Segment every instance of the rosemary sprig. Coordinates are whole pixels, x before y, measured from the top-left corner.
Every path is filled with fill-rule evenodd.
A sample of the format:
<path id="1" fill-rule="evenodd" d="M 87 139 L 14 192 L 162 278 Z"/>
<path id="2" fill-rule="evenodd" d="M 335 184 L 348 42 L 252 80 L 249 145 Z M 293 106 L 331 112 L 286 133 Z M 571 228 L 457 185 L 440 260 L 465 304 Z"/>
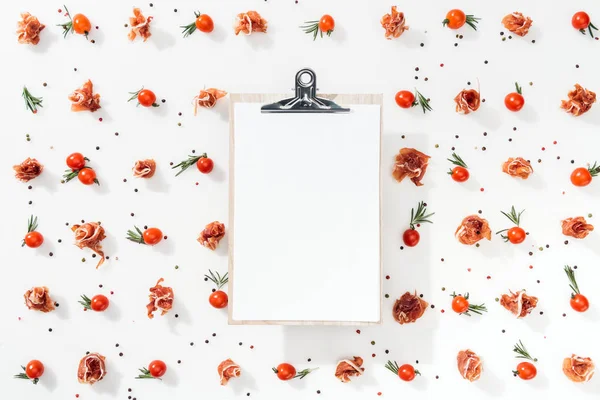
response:
<path id="1" fill-rule="evenodd" d="M 43 107 L 42 103 L 43 99 L 42 97 L 36 97 L 32 95 L 29 91 L 25 85 L 23 88 L 22 95 L 25 101 L 26 109 L 29 109 L 35 115 L 38 111 L 37 107 Z"/>
<path id="2" fill-rule="evenodd" d="M 587 168 L 590 173 L 592 176 L 593 177 L 597 176 L 600 172 L 600 166 L 597 165 L 597 162 L 594 162 L 593 166 Z"/>
<path id="3" fill-rule="evenodd" d="M 183 161 L 172 167 L 172 169 L 181 168 L 181 170 L 174 176 L 178 176 L 187 169 L 194 164 L 197 163 L 198 160 L 202 158 L 207 158 L 207 153 L 204 153 L 198 156 L 192 155 L 188 155 L 188 159 Z"/>
<path id="4" fill-rule="evenodd" d="M 389 370 L 396 375 L 398 375 L 399 369 L 399 367 L 396 361 L 392 362 L 393 361 L 388 360 L 387 365 L 386 363 L 385 368 Z M 417 370 L 414 371 L 416 375 L 421 375 L 419 371 Z"/>
<path id="5" fill-rule="evenodd" d="M 466 316 L 471 316 L 468 312 L 472 312 L 481 316 L 483 312 L 487 312 L 488 311 L 484 303 L 477 305 L 469 303 L 469 306 L 467 311 L 460 314 L 468 315 Z M 469 294 L 468 292 L 463 296 L 467 301 L 469 298 Z M 458 296 L 454 291 L 450 296 L 454 298 Z"/>
<path id="6" fill-rule="evenodd" d="M 35 218 L 32 214 L 28 220 L 28 228 L 27 233 L 33 232 L 37 230 L 38 226 L 38 222 L 37 215 Z M 22 247 L 24 247 L 26 245 L 25 240 L 24 238 L 22 241 Z"/>
<path id="7" fill-rule="evenodd" d="M 319 21 L 307 21 L 300 27 L 305 33 L 309 34 L 313 33 L 313 41 L 316 40 L 318 34 L 320 34 L 320 37 L 323 38 L 323 32 L 319 27 Z M 327 36 L 329 36 L 332 34 L 333 30 L 331 30 L 326 32 Z"/>
<path id="8" fill-rule="evenodd" d="M 39 382 L 39 378 L 30 379 L 26 374 L 25 372 L 21 373 L 14 375 L 14 378 L 18 379 L 22 379 L 31 380 L 31 382 L 35 385 Z M 23 366 L 20 367 L 24 370 L 23 371 L 26 371 L 26 368 Z"/>
<path id="9" fill-rule="evenodd" d="M 503 211 L 500 212 L 518 227 L 520 224 L 520 218 L 523 213 L 526 210 L 523 210 L 517 214 L 515 209 L 514 206 L 512 206 L 509 214 Z"/>
<path id="10" fill-rule="evenodd" d="M 129 230 L 128 229 L 126 238 L 129 240 L 139 244 L 146 244 L 144 241 L 143 236 L 143 232 L 136 226 L 134 226 L 136 232 Z"/>
<path id="11" fill-rule="evenodd" d="M 429 100 L 424 96 L 415 88 L 415 96 L 417 100 L 416 99 L 412 106 L 420 105 L 422 109 L 424 114 L 428 111 L 432 111 L 433 110 L 431 106 L 429 104 Z"/>
<path id="12" fill-rule="evenodd" d="M 416 213 L 415 214 L 414 208 L 411 208 L 411 215 L 410 228 L 414 230 L 416 225 L 423 223 L 433 223 L 428 218 L 436 213 L 432 213 L 425 215 L 426 211 L 426 205 L 422 200 L 418 205 Z"/>
<path id="13" fill-rule="evenodd" d="M 183 30 L 183 37 L 185 38 L 189 36 L 193 33 L 194 33 L 197 28 L 195 23 L 197 22 L 195 21 L 187 25 L 181 26 L 179 27 L 184 29 Z M 198 19 L 201 15 L 200 11 L 195 11 L 194 14 Z"/>
<path id="14" fill-rule="evenodd" d="M 133 100 L 137 100 L 139 94 L 143 89 L 144 91 L 144 87 L 142 87 L 142 88 L 135 92 L 127 92 L 131 95 L 133 95 L 126 101 L 129 102 Z M 152 105 L 152 107 L 157 107 L 161 106 L 157 103 L 155 101 Z M 140 105 L 139 100 L 136 106 L 138 106 Z"/>
<path id="15" fill-rule="evenodd" d="M 530 361 L 536 362 L 539 360 L 536 358 L 531 357 L 530 355 L 521 341 L 520 339 L 519 341 L 514 347 L 513 352 L 517 353 L 519 355 L 515 356 L 516 358 L 525 359 L 532 360 Z"/>
<path id="16" fill-rule="evenodd" d="M 517 83 L 519 82 L 515 82 L 515 85 L 517 93 L 522 95 L 522 87 Z"/>
<path id="17" fill-rule="evenodd" d="M 451 158 L 446 159 L 451 162 L 453 164 L 464 168 L 468 168 L 468 167 L 464 161 L 463 162 L 462 158 L 455 153 L 452 153 L 452 158 L 450 159 Z M 452 171 L 450 170 L 449 174 L 452 174 Z"/>
<path id="18" fill-rule="evenodd" d="M 577 282 L 576 283 L 575 273 L 573 269 L 570 266 L 566 265 L 564 269 L 565 273 L 566 273 L 570 283 L 570 287 L 574 294 L 580 294 L 580 291 Z"/>
<path id="19" fill-rule="evenodd" d="M 85 308 L 83 309 L 87 310 L 91 309 L 91 299 L 90 299 L 85 295 L 81 295 L 82 300 L 79 301 L 79 305 L 80 304 Z"/>
<path id="20" fill-rule="evenodd" d="M 214 273 L 209 269 L 209 275 L 205 275 L 205 278 L 211 281 L 216 285 L 218 289 L 221 289 L 224 285 L 228 283 L 228 273 L 225 273 L 222 277 L 218 272 Z"/>
<path id="21" fill-rule="evenodd" d="M 58 24 L 57 26 L 61 26 L 63 29 L 63 35 L 65 39 L 69 33 L 74 33 L 73 26 L 73 21 L 70 13 L 65 5 L 63 5 L 64 8 L 66 12 L 66 16 L 70 19 L 68 22 L 62 24 Z M 89 32 L 85 32 L 85 36 L 87 40 Z"/>
<path id="22" fill-rule="evenodd" d="M 590 36 L 593 38 L 595 38 L 593 31 L 594 30 L 598 30 L 598 28 L 594 26 L 594 24 L 590 22 L 588 26 L 588 30 L 587 31 L 584 29 L 580 29 L 580 32 L 584 35 L 586 35 L 589 31 Z"/>
<path id="23" fill-rule="evenodd" d="M 142 373 L 136 377 L 134 378 L 137 379 L 157 379 L 162 380 L 161 378 L 157 378 L 152 376 L 147 368 L 141 368 L 138 370 Z"/>
<path id="24" fill-rule="evenodd" d="M 72 180 L 77 177 L 79 173 L 82 169 L 88 168 L 92 168 L 88 166 L 84 166 L 84 167 L 78 170 L 69 169 L 65 171 L 62 178 L 61 183 L 66 183 Z M 97 185 L 101 185 L 100 184 L 98 179 L 94 179 L 94 181 Z M 85 158 L 85 160 L 89 161 L 89 159 Z"/>
<path id="25" fill-rule="evenodd" d="M 294 379 L 297 378 L 302 379 L 312 372 L 319 369 L 318 366 L 317 368 L 311 369 L 305 369 L 298 372 L 297 372 L 295 376 L 290 379 Z M 274 373 L 278 373 L 278 372 L 277 368 L 273 367 L 272 368 L 272 369 Z"/>
<path id="26" fill-rule="evenodd" d="M 466 24 L 476 31 L 477 31 L 477 27 L 476 25 L 481 19 L 482 18 L 478 18 L 473 15 L 466 15 Z"/>

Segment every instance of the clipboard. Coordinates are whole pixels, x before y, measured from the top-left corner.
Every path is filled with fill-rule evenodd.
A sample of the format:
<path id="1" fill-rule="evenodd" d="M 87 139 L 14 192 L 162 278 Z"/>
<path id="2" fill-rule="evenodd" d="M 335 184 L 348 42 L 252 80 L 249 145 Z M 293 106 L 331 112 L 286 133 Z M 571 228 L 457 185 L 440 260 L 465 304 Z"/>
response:
<path id="1" fill-rule="evenodd" d="M 336 325 L 365 326 L 381 324 L 383 303 L 382 286 L 383 273 L 382 268 L 381 213 L 382 186 L 381 175 L 382 94 L 342 95 L 321 95 L 317 98 L 316 74 L 311 69 L 306 68 L 297 72 L 295 80 L 295 97 L 290 97 L 280 94 L 230 94 L 230 133 L 228 250 L 229 254 L 228 274 L 229 278 L 228 289 L 229 296 L 228 321 L 230 325 Z M 236 143 L 236 133 L 242 130 L 236 123 L 247 107 L 251 107 L 253 113 L 266 122 L 271 118 L 282 119 L 300 115 L 304 118 L 342 118 L 333 115 L 358 114 L 363 106 L 372 114 L 376 112 L 378 117 L 377 126 L 370 125 L 375 132 L 370 132 L 377 137 L 371 139 L 377 146 L 371 145 L 373 159 L 377 159 L 377 165 L 371 165 L 373 181 L 369 191 L 369 205 L 377 204 L 377 212 L 365 213 L 370 216 L 367 223 L 371 233 L 365 241 L 369 242 L 369 253 L 377 262 L 365 263 L 365 281 L 369 281 L 369 302 L 375 311 L 363 311 L 369 318 L 284 318 L 274 310 L 273 315 L 247 317 L 243 310 L 251 309 L 253 302 L 265 305 L 256 297 L 261 297 L 265 288 L 260 287 L 259 281 L 248 278 L 249 270 L 255 268 L 258 274 L 271 275 L 260 269 L 274 250 L 269 247 L 267 238 L 257 239 L 255 243 L 264 243 L 265 259 L 258 258 L 243 267 L 236 262 L 242 253 L 240 249 L 254 239 L 246 233 L 249 227 L 242 228 L 241 216 L 239 215 L 246 206 L 242 201 L 240 195 L 242 185 L 235 180 L 245 174 L 245 179 L 254 179 L 253 175 L 247 177 L 246 168 L 236 171 L 236 162 L 241 163 L 239 152 L 236 159 Z M 286 260 L 280 258 L 281 264 L 275 263 L 269 271 L 280 273 L 276 266 L 286 264 Z M 361 293 L 361 287 L 347 287 L 348 293 Z M 331 302 L 336 299 L 328 299 L 325 306 L 332 306 Z M 244 160 L 246 167 L 255 161 Z M 311 289 L 307 287 L 307 297 L 311 297 Z M 269 227 L 257 227 L 257 232 L 264 228 L 267 232 Z M 358 271 L 361 266 L 354 266 L 353 271 Z M 254 196 L 246 190 L 246 197 Z M 323 266 L 319 271 L 323 271 L 329 266 Z M 343 107 L 338 104 L 346 104 L 350 107 Z M 242 292 L 242 285 L 246 285 L 246 289 Z M 304 299 L 300 298 L 296 300 L 301 303 Z M 340 253 L 341 258 L 348 255 Z M 279 281 L 269 287 L 275 287 Z M 354 247 L 361 247 L 361 242 Z M 291 253 L 290 259 L 296 258 Z M 250 295 L 246 292 L 254 290 Z M 239 229 L 240 237 L 236 235 Z M 287 277 L 282 275 L 283 281 Z M 270 235 L 277 234 L 266 232 Z"/>

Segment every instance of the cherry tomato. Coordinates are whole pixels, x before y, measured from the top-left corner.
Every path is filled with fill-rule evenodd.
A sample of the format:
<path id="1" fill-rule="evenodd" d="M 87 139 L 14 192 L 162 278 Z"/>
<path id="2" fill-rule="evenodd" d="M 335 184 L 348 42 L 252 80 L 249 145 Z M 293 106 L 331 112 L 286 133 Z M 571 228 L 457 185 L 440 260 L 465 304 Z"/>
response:
<path id="1" fill-rule="evenodd" d="M 570 179 L 573 184 L 573 185 L 581 187 L 586 186 L 591 183 L 592 179 L 592 176 L 590 172 L 585 168 L 581 167 L 582 168 L 576 168 L 572 173 L 570 177 Z"/>
<path id="2" fill-rule="evenodd" d="M 224 292 L 220 290 L 218 290 L 214 292 L 209 296 L 209 303 L 215 308 L 223 308 L 227 307 L 228 303 L 228 295 Z"/>
<path id="3" fill-rule="evenodd" d="M 329 15 L 323 15 L 320 20 L 319 23 L 319 29 L 323 32 L 329 32 L 333 31 L 335 26 L 335 22 L 333 18 Z"/>
<path id="4" fill-rule="evenodd" d="M 26 365 L 25 372 L 25 373 L 29 379 L 37 379 L 41 377 L 43 375 L 44 371 L 44 367 L 43 363 L 38 360 L 32 360 Z"/>
<path id="5" fill-rule="evenodd" d="M 587 29 L 590 24 L 590 18 L 588 14 L 585 12 L 582 11 L 575 13 L 572 18 L 572 26 L 576 29 L 580 30 L 585 29 Z"/>
<path id="6" fill-rule="evenodd" d="M 442 22 L 451 29 L 458 29 L 462 27 L 466 22 L 466 15 L 462 10 L 454 9 L 447 12 L 446 19 Z"/>
<path id="7" fill-rule="evenodd" d="M 145 107 L 150 107 L 156 104 L 156 95 L 151 90 L 143 89 L 141 90 L 140 90 L 137 97 L 139 104 Z"/>
<path id="8" fill-rule="evenodd" d="M 166 364 L 163 361 L 159 360 L 153 360 L 149 365 L 148 369 L 150 373 L 151 376 L 155 378 L 159 378 L 163 376 L 166 372 L 167 368 Z"/>
<path id="9" fill-rule="evenodd" d="M 148 245 L 152 245 L 152 246 L 157 244 L 162 240 L 163 236 L 162 232 L 160 229 L 156 228 L 147 228 L 143 233 L 143 237 L 144 243 Z"/>
<path id="10" fill-rule="evenodd" d="M 420 239 L 420 234 L 414 229 L 408 229 L 404 232 L 403 237 L 403 241 L 405 245 L 409 247 L 413 247 L 417 245 L 419 243 Z"/>
<path id="11" fill-rule="evenodd" d="M 78 178 L 80 182 L 86 185 L 91 185 L 95 183 L 96 183 L 96 174 L 94 170 L 90 168 L 84 168 L 78 171 Z"/>
<path id="12" fill-rule="evenodd" d="M 573 309 L 578 312 L 585 312 L 589 307 L 589 302 L 587 298 L 583 295 L 579 294 L 575 294 L 575 295 L 571 297 L 570 304 Z"/>
<path id="13" fill-rule="evenodd" d="M 529 380 L 534 378 L 537 374 L 537 370 L 535 366 L 531 363 L 529 362 L 522 362 L 517 365 L 517 367 L 516 372 L 519 377 L 524 380 Z"/>
<path id="14" fill-rule="evenodd" d="M 407 381 L 411 381 L 415 378 L 416 372 L 413 366 L 409 364 L 405 364 L 401 366 L 400 366 L 398 370 L 398 375 L 402 380 Z"/>
<path id="15" fill-rule="evenodd" d="M 507 95 L 504 100 L 506 108 L 511 111 L 516 112 L 520 110 L 521 110 L 525 103 L 524 97 L 520 94 L 516 92 L 514 92 Z"/>
<path id="16" fill-rule="evenodd" d="M 526 238 L 526 234 L 524 230 L 522 228 L 518 227 L 513 227 L 508 230 L 507 235 L 508 239 L 511 243 L 516 244 L 522 243 L 525 239 Z"/>
<path id="17" fill-rule="evenodd" d="M 26 245 L 31 248 L 36 248 L 41 246 L 44 240 L 43 235 L 36 231 L 31 232 L 27 233 L 24 239 Z"/>
<path id="18" fill-rule="evenodd" d="M 212 18 L 209 16 L 205 14 L 201 14 L 195 21 L 195 25 L 198 30 L 202 32 L 208 33 L 212 32 L 214 28 L 214 24 Z"/>
<path id="19" fill-rule="evenodd" d="M 278 365 L 276 369 L 277 369 L 277 375 L 280 380 L 288 380 L 293 379 L 296 375 L 296 371 L 295 367 L 290 364 L 286 363 L 281 363 L 283 364 Z"/>
<path id="20" fill-rule="evenodd" d="M 83 168 L 85 166 L 86 162 L 85 157 L 80 153 L 72 153 L 67 157 L 66 162 L 67 166 L 73 170 L 79 170 Z"/>
<path id="21" fill-rule="evenodd" d="M 109 305 L 109 300 L 106 296 L 102 295 L 95 295 L 91 300 L 91 309 L 94 311 L 101 312 L 107 309 Z"/>
<path id="22" fill-rule="evenodd" d="M 413 93 L 409 91 L 403 90 L 398 92 L 397 92 L 395 96 L 395 100 L 398 106 L 406 109 L 410 108 L 414 105 L 415 97 Z"/>
<path id="23" fill-rule="evenodd" d="M 469 310 L 469 303 L 467 299 L 465 297 L 461 296 L 456 296 L 452 301 L 452 309 L 457 313 L 461 314 Z"/>
<path id="24" fill-rule="evenodd" d="M 201 173 L 207 174 L 211 172 L 213 170 L 214 164 L 211 158 L 203 157 L 198 160 L 196 164 L 198 169 Z"/>
<path id="25" fill-rule="evenodd" d="M 464 182 L 468 180 L 470 175 L 467 169 L 463 167 L 459 166 L 454 167 L 452 170 L 451 176 L 454 181 L 459 182 Z"/>
<path id="26" fill-rule="evenodd" d="M 72 19 L 72 27 L 74 32 L 78 34 L 88 35 L 91 30 L 91 24 L 89 20 L 85 15 L 81 14 L 76 14 Z"/>

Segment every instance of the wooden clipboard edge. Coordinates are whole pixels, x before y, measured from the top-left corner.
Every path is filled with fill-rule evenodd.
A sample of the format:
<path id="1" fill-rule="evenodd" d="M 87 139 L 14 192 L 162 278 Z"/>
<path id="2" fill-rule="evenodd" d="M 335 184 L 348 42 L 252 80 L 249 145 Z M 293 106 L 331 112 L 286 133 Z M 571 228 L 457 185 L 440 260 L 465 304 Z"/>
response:
<path id="1" fill-rule="evenodd" d="M 350 105 L 371 104 L 380 106 L 379 171 L 379 237 L 380 249 L 379 253 L 380 273 L 380 313 L 378 321 L 313 321 L 291 320 L 278 321 L 272 320 L 234 320 L 232 315 L 234 300 L 234 275 L 233 271 L 234 265 L 233 255 L 234 237 L 234 203 L 235 175 L 234 164 L 235 156 L 234 121 L 235 103 L 269 103 L 278 101 L 290 94 L 248 94 L 230 93 L 229 98 L 229 180 L 229 211 L 228 244 L 228 294 L 229 298 L 228 315 L 228 325 L 287 325 L 308 326 L 312 325 L 331 326 L 369 326 L 382 324 L 383 320 L 383 251 L 382 228 L 382 200 L 383 192 L 382 169 L 382 146 L 383 124 L 383 94 L 319 94 L 320 97 L 335 101 L 341 105 Z"/>

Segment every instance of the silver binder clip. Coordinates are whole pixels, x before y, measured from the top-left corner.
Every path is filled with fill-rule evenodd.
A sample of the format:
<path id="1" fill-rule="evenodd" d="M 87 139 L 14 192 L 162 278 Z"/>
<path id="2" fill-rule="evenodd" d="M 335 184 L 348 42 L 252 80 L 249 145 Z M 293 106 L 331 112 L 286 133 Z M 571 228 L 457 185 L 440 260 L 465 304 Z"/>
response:
<path id="1" fill-rule="evenodd" d="M 296 75 L 295 89 L 296 97 L 285 99 L 275 103 L 265 105 L 261 107 L 261 113 L 345 113 L 350 112 L 350 108 L 342 108 L 333 101 L 322 98 L 318 98 L 316 95 L 317 90 L 316 75 L 314 71 L 308 68 L 303 68 Z"/>

